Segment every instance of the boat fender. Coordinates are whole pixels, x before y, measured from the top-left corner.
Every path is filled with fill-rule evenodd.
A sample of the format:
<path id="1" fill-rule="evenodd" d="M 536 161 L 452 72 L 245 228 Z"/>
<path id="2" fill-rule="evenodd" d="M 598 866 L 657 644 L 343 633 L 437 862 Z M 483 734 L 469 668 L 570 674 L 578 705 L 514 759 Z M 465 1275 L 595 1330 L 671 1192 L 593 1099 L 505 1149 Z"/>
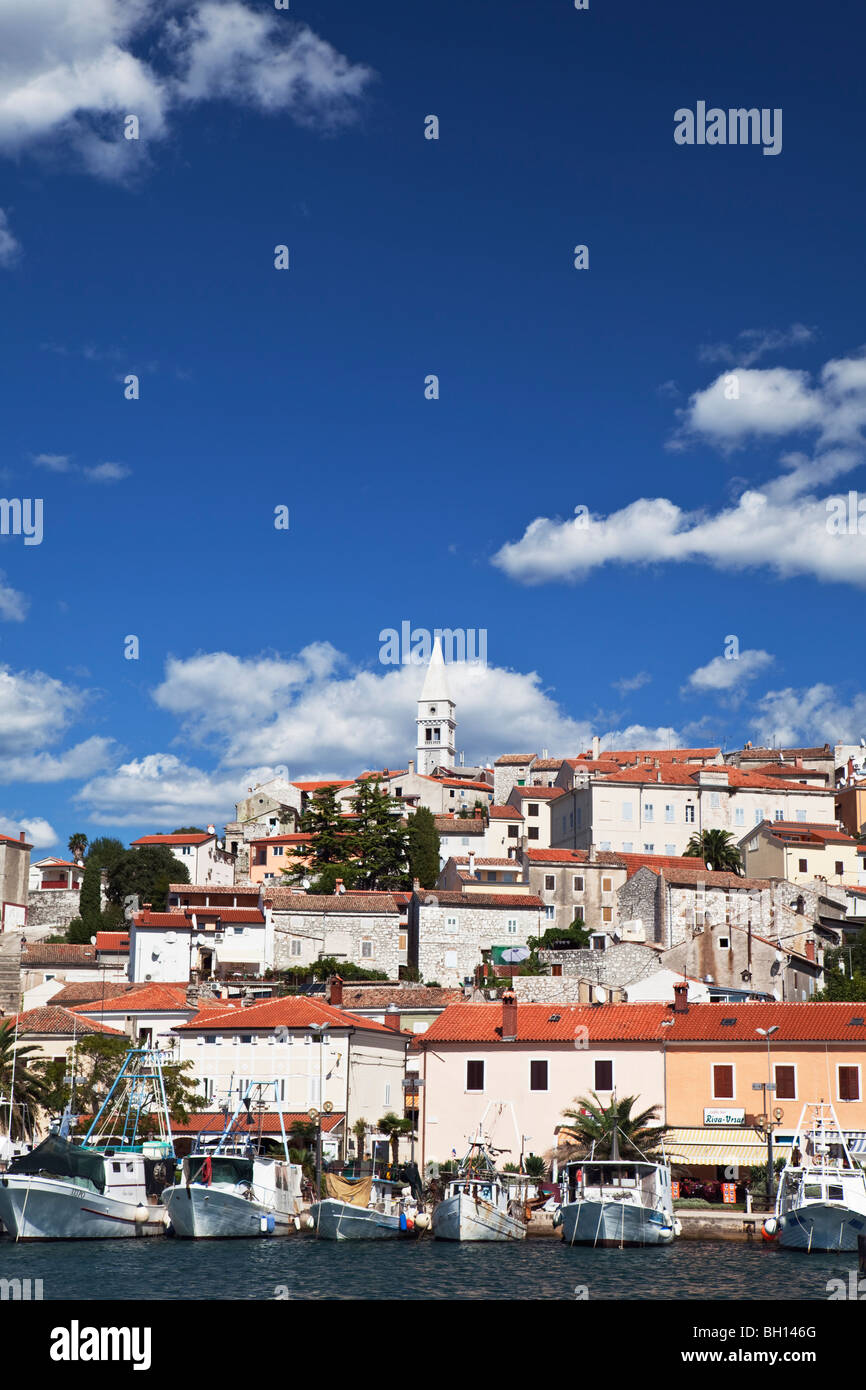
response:
<path id="1" fill-rule="evenodd" d="M 430 1229 L 431 1219 L 428 1213 L 422 1212 L 415 1217 L 415 1227 L 420 1231 Z"/>
<path id="2" fill-rule="evenodd" d="M 148 1208 L 141 1204 L 137 1206 L 134 1215 L 134 1220 L 137 1226 L 143 1225 L 148 1220 L 150 1212 Z"/>
<path id="3" fill-rule="evenodd" d="M 268 1213 L 260 1218 L 260 1229 L 262 1234 L 273 1234 L 275 1229 L 275 1221 L 272 1213 Z"/>
<path id="4" fill-rule="evenodd" d="M 778 1223 L 775 1217 L 769 1217 L 762 1223 L 762 1236 L 765 1241 L 770 1242 L 776 1239 L 778 1234 Z"/>
<path id="5" fill-rule="evenodd" d="M 673 1224 L 673 1232 L 675 1237 L 680 1236 L 682 1231 L 682 1224 L 679 1218 L 675 1218 Z"/>
<path id="6" fill-rule="evenodd" d="M 562 1223 L 562 1208 L 558 1206 L 554 1212 L 552 1224 L 554 1229 L 558 1228 Z"/>

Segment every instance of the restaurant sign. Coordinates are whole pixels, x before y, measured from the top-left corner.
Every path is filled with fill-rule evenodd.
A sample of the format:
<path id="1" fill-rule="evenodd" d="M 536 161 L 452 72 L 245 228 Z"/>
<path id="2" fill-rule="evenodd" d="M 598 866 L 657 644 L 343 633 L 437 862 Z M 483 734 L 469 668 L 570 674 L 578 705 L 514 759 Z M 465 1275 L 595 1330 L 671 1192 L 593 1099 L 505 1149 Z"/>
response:
<path id="1" fill-rule="evenodd" d="M 745 1110 L 736 1108 L 722 1109 L 712 1109 L 704 1108 L 704 1126 L 732 1126 L 745 1124 Z"/>

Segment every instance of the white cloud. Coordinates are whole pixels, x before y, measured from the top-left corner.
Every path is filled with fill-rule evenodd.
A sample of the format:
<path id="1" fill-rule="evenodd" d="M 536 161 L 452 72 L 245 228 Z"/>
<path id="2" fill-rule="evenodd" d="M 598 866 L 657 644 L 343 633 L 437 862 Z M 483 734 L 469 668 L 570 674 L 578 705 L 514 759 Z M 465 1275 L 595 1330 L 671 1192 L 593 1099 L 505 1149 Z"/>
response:
<path id="1" fill-rule="evenodd" d="M 42 818 L 32 818 L 25 816 L 7 816 L 0 814 L 0 832 L 14 838 L 18 838 L 21 830 L 24 830 L 26 839 L 37 848 L 54 846 L 58 841 L 58 836 L 51 824 Z"/>
<path id="2" fill-rule="evenodd" d="M 802 346 L 814 339 L 815 331 L 804 324 L 796 323 L 786 330 L 769 330 L 751 329 L 743 330 L 738 336 L 736 346 L 725 343 L 703 345 L 699 351 L 700 360 L 707 362 L 718 361 L 745 367 L 751 366 L 767 353 Z"/>
<path id="3" fill-rule="evenodd" d="M 637 690 L 651 682 L 652 677 L 648 672 L 642 671 L 637 673 L 632 677 L 622 678 L 611 683 L 613 687 L 623 695 Z"/>
<path id="4" fill-rule="evenodd" d="M 16 672 L 4 665 L 0 670 L 0 781 L 52 782 L 92 775 L 116 756 L 113 740 L 95 736 L 58 753 L 47 751 L 62 741 L 72 723 L 82 716 L 88 701 L 88 694 L 40 671 Z"/>
<path id="5" fill-rule="evenodd" d="M 724 398 L 724 377 L 693 396 L 683 419 L 684 429 L 727 447 L 753 435 L 782 435 L 807 429 L 820 435 L 815 456 L 799 452 L 782 455 L 780 474 L 759 487 L 744 491 L 735 503 L 717 510 L 685 511 L 667 497 L 640 498 L 606 517 L 578 515 L 571 519 L 539 517 L 530 522 L 520 540 L 504 544 L 491 561 L 518 582 L 530 584 L 561 580 L 579 581 L 601 565 L 703 562 L 722 570 L 766 567 L 782 577 L 805 574 L 827 581 L 866 585 L 866 545 L 858 534 L 839 534 L 828 528 L 833 516 L 827 485 L 863 463 L 866 419 L 866 357 L 829 361 L 822 370 L 818 387 L 811 384 L 806 374 L 781 369 L 737 371 L 741 397 L 735 401 Z"/>
<path id="6" fill-rule="evenodd" d="M 231 818 L 235 802 L 246 793 L 247 775 L 241 772 L 213 774 L 191 766 L 172 754 L 156 753 L 123 764 L 110 773 L 96 777 L 84 785 L 75 796 L 74 801 L 87 811 L 91 821 L 103 825 L 136 825 L 142 822 L 170 829 L 177 824 L 202 821 L 206 824 Z"/>
<path id="7" fill-rule="evenodd" d="M 166 136 L 179 108 L 217 99 L 269 111 L 284 111 L 300 121 L 330 125 L 349 116 L 370 79 L 369 69 L 351 62 L 308 29 L 275 12 L 263 13 L 231 0 L 192 3 L 188 0 L 5 0 L 0 12 L 0 151 L 13 156 L 30 149 L 57 157 L 69 151 L 88 172 L 108 179 L 121 178 L 140 166 L 143 148 Z M 124 139 L 123 122 L 127 114 L 139 117 L 140 141 Z"/>
<path id="8" fill-rule="evenodd" d="M 37 466 L 45 468 L 53 472 L 61 473 L 68 472 L 70 467 L 70 455 L 42 453 L 34 456 L 34 462 Z"/>
<path id="9" fill-rule="evenodd" d="M 29 600 L 21 593 L 6 583 L 4 573 L 0 570 L 0 619 L 8 621 L 23 621 L 26 617 L 29 607 Z"/>
<path id="10" fill-rule="evenodd" d="M 735 659 L 720 654 L 705 665 L 693 671 L 685 684 L 691 691 L 704 694 L 712 692 L 733 692 L 751 680 L 775 659 L 772 655 L 760 649 L 742 650 Z"/>
<path id="11" fill-rule="evenodd" d="M 102 483 L 120 481 L 131 475 L 132 470 L 125 465 L 112 462 L 104 462 L 104 463 L 83 469 L 84 474 L 90 481 Z"/>
<path id="12" fill-rule="evenodd" d="M 95 773 L 109 766 L 116 755 L 114 739 L 93 736 L 56 755 L 43 751 L 0 756 L 0 774 L 7 781 L 19 781 L 33 783 L 49 783 L 91 776 Z"/>
<path id="13" fill-rule="evenodd" d="M 0 208 L 0 268 L 12 268 L 17 262 L 20 256 L 21 249 L 19 243 L 9 227 L 8 217 L 5 211 Z"/>
<path id="14" fill-rule="evenodd" d="M 823 682 L 806 688 L 791 688 L 767 692 L 758 702 L 751 723 L 752 736 L 759 745 L 770 747 L 775 739 L 782 745 L 795 746 L 814 743 L 859 742 L 860 737 L 866 735 L 866 694 L 858 694 L 847 704 L 840 699 L 833 687 Z"/>

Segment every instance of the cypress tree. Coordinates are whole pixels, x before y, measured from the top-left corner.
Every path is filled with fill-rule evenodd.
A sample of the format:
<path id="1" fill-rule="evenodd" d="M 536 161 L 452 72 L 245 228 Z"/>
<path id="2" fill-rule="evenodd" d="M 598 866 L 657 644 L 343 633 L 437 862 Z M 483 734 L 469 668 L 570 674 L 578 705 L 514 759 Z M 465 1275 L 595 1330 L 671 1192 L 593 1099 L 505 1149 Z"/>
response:
<path id="1" fill-rule="evenodd" d="M 425 807 L 419 807 L 409 821 L 408 830 L 408 856 L 410 873 L 413 879 L 418 878 L 422 887 L 431 888 L 435 885 L 440 869 L 440 837 L 435 825 L 435 819 L 431 811 Z"/>

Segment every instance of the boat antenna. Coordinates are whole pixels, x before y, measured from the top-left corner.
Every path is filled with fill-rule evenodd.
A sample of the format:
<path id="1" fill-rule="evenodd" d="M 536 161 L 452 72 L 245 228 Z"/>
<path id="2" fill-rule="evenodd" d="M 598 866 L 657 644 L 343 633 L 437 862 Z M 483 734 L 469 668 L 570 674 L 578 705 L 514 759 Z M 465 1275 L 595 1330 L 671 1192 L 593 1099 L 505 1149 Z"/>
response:
<path id="1" fill-rule="evenodd" d="M 618 1115 L 616 1096 L 615 1091 L 612 1097 L 611 1106 L 613 1114 L 613 1125 L 611 1139 L 611 1161 L 615 1162 L 619 1161 L 621 1157 L 619 1145 L 619 1138 Z"/>

